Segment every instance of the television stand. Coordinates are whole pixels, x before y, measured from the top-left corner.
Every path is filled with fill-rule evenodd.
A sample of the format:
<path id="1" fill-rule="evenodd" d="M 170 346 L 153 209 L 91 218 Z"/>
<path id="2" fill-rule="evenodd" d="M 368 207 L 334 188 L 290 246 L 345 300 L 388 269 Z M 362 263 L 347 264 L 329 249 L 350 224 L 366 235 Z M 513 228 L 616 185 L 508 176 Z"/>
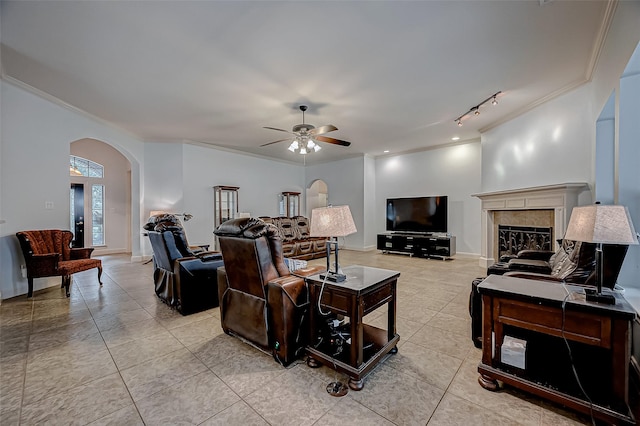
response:
<path id="1" fill-rule="evenodd" d="M 386 233 L 377 235 L 377 249 L 385 253 L 399 253 L 426 258 L 440 258 L 443 260 L 451 259 L 456 253 L 456 237 L 448 235 L 396 233 Z"/>

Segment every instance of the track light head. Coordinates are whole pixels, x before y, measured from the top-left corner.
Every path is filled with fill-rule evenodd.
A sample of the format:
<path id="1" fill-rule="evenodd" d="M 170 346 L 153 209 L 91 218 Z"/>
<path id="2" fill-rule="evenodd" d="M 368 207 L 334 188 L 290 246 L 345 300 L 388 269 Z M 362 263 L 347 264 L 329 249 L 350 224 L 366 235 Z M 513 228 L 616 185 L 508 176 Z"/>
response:
<path id="1" fill-rule="evenodd" d="M 480 114 L 479 110 L 479 106 L 477 107 L 475 107 L 474 115 L 476 115 L 476 116 Z"/>
<path id="2" fill-rule="evenodd" d="M 461 119 L 458 119 L 457 122 L 457 124 L 460 128 L 463 124 L 462 122 Z"/>

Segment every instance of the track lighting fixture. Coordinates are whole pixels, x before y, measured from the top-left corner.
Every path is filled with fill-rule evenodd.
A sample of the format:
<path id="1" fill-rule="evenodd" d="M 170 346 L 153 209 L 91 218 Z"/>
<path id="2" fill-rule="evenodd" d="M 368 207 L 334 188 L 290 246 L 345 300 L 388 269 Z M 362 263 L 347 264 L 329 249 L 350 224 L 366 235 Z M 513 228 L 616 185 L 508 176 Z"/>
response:
<path id="1" fill-rule="evenodd" d="M 458 126 L 462 126 L 463 123 L 462 120 L 469 115 L 473 113 L 473 115 L 478 116 L 480 113 L 480 107 L 481 107 L 490 101 L 493 106 L 498 104 L 497 100 L 497 96 L 503 92 L 499 91 L 480 102 L 478 105 L 472 107 L 466 112 L 458 117 L 454 121 Z"/>

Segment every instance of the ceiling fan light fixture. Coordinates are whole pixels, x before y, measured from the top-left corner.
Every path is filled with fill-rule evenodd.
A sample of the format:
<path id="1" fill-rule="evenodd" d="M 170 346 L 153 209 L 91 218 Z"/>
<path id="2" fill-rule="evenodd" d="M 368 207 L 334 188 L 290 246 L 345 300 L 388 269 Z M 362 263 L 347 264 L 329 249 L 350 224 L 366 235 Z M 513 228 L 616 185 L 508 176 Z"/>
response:
<path id="1" fill-rule="evenodd" d="M 347 147 L 351 145 L 351 142 L 325 136 L 325 134 L 339 129 L 336 126 L 329 124 L 317 127 L 311 124 L 305 124 L 305 112 L 308 106 L 300 105 L 299 108 L 302 113 L 302 124 L 298 124 L 294 125 L 291 131 L 273 127 L 264 127 L 264 128 L 287 133 L 293 135 L 286 139 L 282 139 L 260 145 L 261 146 L 266 146 L 281 142 L 287 141 L 293 139 L 287 149 L 292 152 L 297 152 L 302 155 L 322 150 L 319 142 L 328 143 Z"/>

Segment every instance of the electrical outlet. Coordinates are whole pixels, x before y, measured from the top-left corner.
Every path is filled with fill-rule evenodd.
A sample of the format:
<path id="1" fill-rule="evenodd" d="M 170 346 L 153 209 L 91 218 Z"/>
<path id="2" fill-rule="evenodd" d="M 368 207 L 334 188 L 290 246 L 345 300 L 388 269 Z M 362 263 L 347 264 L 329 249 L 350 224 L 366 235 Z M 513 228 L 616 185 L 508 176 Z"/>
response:
<path id="1" fill-rule="evenodd" d="M 49 210 L 54 209 L 54 202 L 52 201 L 45 201 L 45 209 Z"/>
<path id="2" fill-rule="evenodd" d="M 27 278 L 27 272 L 26 265 L 22 265 L 20 266 L 22 278 Z"/>

